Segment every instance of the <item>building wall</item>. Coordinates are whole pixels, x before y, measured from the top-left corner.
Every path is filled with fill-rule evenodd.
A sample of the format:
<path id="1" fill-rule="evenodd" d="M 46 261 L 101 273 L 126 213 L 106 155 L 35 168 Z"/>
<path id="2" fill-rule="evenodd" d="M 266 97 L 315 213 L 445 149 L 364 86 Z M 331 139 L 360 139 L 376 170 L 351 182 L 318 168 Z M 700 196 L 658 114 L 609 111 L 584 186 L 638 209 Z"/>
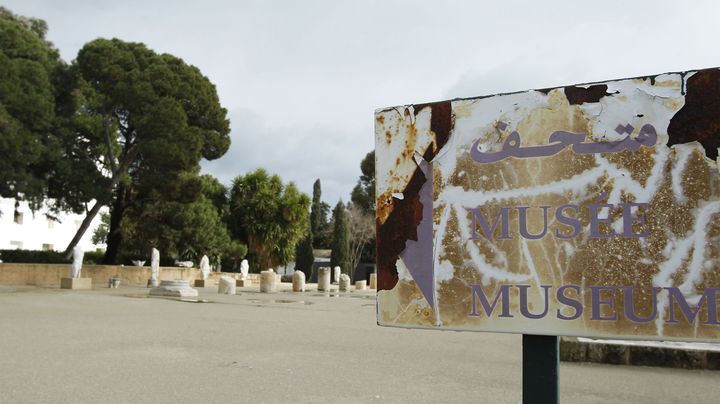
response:
<path id="1" fill-rule="evenodd" d="M 84 215 L 80 215 L 63 213 L 58 215 L 59 222 L 49 220 L 44 214 L 48 211 L 44 207 L 38 211 L 32 213 L 27 202 L 20 202 L 16 215 L 15 199 L 7 198 L 0 198 L 0 249 L 52 250 L 62 251 L 66 248 L 82 222 Z M 91 240 L 93 231 L 100 225 L 100 215 L 98 214 L 93 221 L 81 240 L 79 244 L 85 251 L 92 251 L 103 246 L 93 244 Z"/>

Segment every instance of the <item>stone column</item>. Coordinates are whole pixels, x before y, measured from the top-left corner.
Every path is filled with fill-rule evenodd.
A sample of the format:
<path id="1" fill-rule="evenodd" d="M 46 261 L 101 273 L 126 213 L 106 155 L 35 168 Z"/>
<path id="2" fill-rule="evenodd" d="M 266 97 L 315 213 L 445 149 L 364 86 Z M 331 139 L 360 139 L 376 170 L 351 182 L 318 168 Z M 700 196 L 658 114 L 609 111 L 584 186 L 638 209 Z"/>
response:
<path id="1" fill-rule="evenodd" d="M 377 289 L 377 274 L 374 272 L 370 274 L 369 284 L 369 288 L 372 289 Z"/>
<path id="2" fill-rule="evenodd" d="M 264 271 L 262 271 L 260 278 L 260 293 L 267 293 L 274 292 L 276 288 L 276 275 L 272 269 Z"/>
<path id="3" fill-rule="evenodd" d="M 346 274 L 341 274 L 339 278 L 339 291 L 348 291 L 350 286 L 350 281 L 351 283 L 350 277 Z"/>
<path id="4" fill-rule="evenodd" d="M 150 279 L 148 280 L 147 287 L 150 288 L 154 288 L 158 287 L 159 277 L 159 261 L 160 257 L 159 252 L 156 248 L 152 248 L 151 253 L 151 270 Z"/>
<path id="5" fill-rule="evenodd" d="M 329 291 L 330 287 L 330 275 L 331 270 L 330 267 L 320 267 L 318 271 L 318 291 Z"/>
<path id="6" fill-rule="evenodd" d="M 367 282 L 365 280 L 355 281 L 355 289 L 358 290 L 365 290 Z"/>
<path id="7" fill-rule="evenodd" d="M 301 271 L 295 271 L 292 277 L 292 288 L 293 292 L 304 292 L 305 290 L 305 274 Z"/>
<path id="8" fill-rule="evenodd" d="M 341 271 L 341 269 L 339 266 L 335 266 L 333 269 L 332 283 L 336 283 L 335 284 L 339 283 Z"/>

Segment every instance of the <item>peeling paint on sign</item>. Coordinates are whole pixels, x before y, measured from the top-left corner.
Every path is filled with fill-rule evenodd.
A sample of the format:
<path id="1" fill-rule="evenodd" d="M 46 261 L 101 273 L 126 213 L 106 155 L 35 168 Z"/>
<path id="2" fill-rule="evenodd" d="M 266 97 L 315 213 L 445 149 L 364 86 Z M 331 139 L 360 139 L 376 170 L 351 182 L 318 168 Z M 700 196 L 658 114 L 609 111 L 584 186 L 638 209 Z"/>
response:
<path id="1" fill-rule="evenodd" d="M 599 337 L 705 341 L 720 340 L 720 172 L 717 160 L 720 143 L 720 69 L 702 70 L 419 105 L 388 108 L 375 112 L 377 196 L 378 321 L 380 325 Z"/>

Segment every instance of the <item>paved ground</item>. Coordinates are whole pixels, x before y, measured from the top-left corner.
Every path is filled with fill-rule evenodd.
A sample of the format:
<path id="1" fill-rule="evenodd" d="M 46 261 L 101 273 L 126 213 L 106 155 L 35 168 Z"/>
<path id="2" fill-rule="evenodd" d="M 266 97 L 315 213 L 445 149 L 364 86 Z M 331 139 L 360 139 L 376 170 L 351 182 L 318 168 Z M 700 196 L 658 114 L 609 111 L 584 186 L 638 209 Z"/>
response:
<path id="1" fill-rule="evenodd" d="M 375 323 L 374 294 L 360 292 L 337 296 L 320 295 L 316 292 L 260 294 L 248 288 L 235 296 L 220 296 L 212 289 L 201 290 L 201 298 L 210 302 L 196 303 L 146 297 L 147 288 L 98 289 L 84 292 L 45 288 L 0 286 L 0 403 L 188 403 L 283 402 L 296 403 L 451 402 L 518 403 L 521 399 L 521 339 L 518 335 L 450 332 L 380 328 Z M 565 403 L 717 403 L 720 396 L 720 372 L 589 364 L 561 363 L 561 399 Z"/>

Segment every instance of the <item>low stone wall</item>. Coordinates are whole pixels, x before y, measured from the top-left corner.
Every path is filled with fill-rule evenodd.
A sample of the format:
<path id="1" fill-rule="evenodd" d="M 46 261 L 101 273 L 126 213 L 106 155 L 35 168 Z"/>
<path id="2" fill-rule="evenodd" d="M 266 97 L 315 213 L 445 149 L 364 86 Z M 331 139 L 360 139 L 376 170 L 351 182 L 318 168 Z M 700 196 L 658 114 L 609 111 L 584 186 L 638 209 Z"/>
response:
<path id="1" fill-rule="evenodd" d="M 560 357 L 561 361 L 578 362 L 588 362 L 614 364 L 622 365 L 651 366 L 692 369 L 720 370 L 720 351 L 707 349 L 685 349 L 674 346 L 654 346 L 612 343 L 608 341 L 594 340 L 590 341 L 582 339 L 563 337 L 560 341 Z"/>
<path id="2" fill-rule="evenodd" d="M 60 279 L 69 276 L 71 264 L 38 264 L 16 263 L 1 263 L 0 268 L 0 285 L 19 285 L 60 286 Z M 92 278 L 93 285 L 107 285 L 108 279 L 112 277 L 121 277 L 121 285 L 145 287 L 150 276 L 150 267 L 98 265 L 83 265 L 81 272 L 82 277 Z M 200 270 L 193 268 L 169 267 L 160 267 L 159 280 L 171 280 L 180 279 L 192 281 L 201 278 Z M 225 275 L 234 277 L 237 273 L 223 273 L 211 272 L 210 277 L 211 284 L 216 286 L 220 276 Z M 249 278 L 259 283 L 259 274 L 249 274 Z"/>

